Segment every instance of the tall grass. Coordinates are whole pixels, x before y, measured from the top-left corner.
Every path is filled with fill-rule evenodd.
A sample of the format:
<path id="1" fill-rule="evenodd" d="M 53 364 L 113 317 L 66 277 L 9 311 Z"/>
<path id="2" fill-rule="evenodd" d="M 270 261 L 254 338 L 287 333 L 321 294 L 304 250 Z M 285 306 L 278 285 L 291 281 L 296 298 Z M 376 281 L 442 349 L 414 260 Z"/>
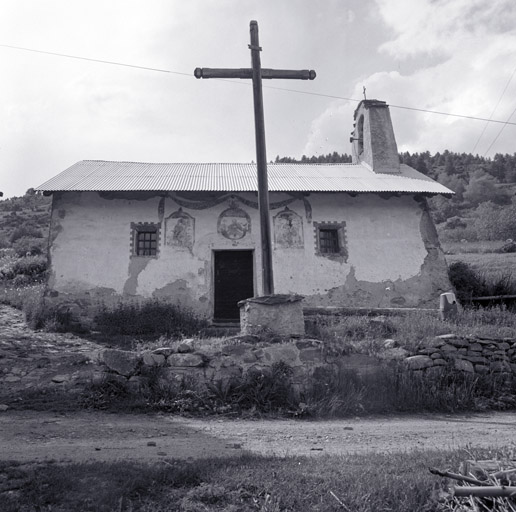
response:
<path id="1" fill-rule="evenodd" d="M 192 310 L 179 305 L 156 299 L 140 301 L 127 301 L 121 302 L 111 308 L 101 305 L 94 319 L 96 328 L 103 334 L 112 335 L 148 335 L 176 337 L 194 335 L 207 326 L 207 322 L 195 315 Z"/>
<path id="2" fill-rule="evenodd" d="M 7 512 L 26 510 L 94 510 L 100 512 L 166 512 L 170 511 L 187 512 L 302 511 L 327 512 L 347 510 L 355 512 L 388 511 L 405 512 L 454 510 L 439 494 L 446 489 L 446 482 L 428 473 L 428 467 L 450 468 L 456 472 L 461 461 L 474 457 L 481 459 L 489 455 L 488 450 L 454 451 L 435 450 L 400 453 L 278 458 L 247 454 L 241 456 L 191 461 L 165 459 L 155 464 L 146 464 L 129 461 L 75 463 L 64 465 L 48 462 L 24 465 L 14 462 L 0 462 L 3 488 L 12 489 L 2 494 L 2 511 Z"/>

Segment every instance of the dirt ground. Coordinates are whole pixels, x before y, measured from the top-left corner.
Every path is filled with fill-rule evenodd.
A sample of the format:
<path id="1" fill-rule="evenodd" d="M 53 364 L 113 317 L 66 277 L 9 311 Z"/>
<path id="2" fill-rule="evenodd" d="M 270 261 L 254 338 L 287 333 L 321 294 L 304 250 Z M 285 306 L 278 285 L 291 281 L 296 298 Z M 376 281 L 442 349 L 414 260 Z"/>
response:
<path id="1" fill-rule="evenodd" d="M 457 415 L 425 415 L 351 419 L 336 421 L 209 419 L 191 419 L 165 414 L 134 415 L 91 412 L 58 413 L 14 410 L 2 404 L 1 397 L 14 396 L 21 391 L 42 386 L 80 385 L 82 377 L 87 379 L 95 369 L 95 354 L 103 347 L 72 335 L 31 331 L 26 325 L 20 312 L 6 306 L 0 306 L 0 460 L 48 460 L 71 461 L 130 459 L 142 461 L 154 461 L 166 458 L 182 459 L 239 455 L 248 452 L 278 456 L 301 455 L 318 456 L 350 453 L 403 451 L 417 449 L 502 446 L 512 445 L 516 448 L 516 412 Z"/>
<path id="2" fill-rule="evenodd" d="M 151 462 L 166 458 L 189 459 L 240 455 L 244 453 L 284 456 L 306 455 L 311 456 L 347 454 L 352 453 L 407 451 L 421 449 L 452 449 L 462 447 L 499 447 L 511 445 L 516 449 L 516 412 L 510 412 L 451 416 L 447 415 L 427 415 L 349 419 L 335 421 L 193 419 L 164 414 L 135 415 L 88 412 L 60 414 L 41 412 L 8 410 L 0 414 L 0 459 L 25 461 L 34 460 L 76 461 L 128 459 Z"/>

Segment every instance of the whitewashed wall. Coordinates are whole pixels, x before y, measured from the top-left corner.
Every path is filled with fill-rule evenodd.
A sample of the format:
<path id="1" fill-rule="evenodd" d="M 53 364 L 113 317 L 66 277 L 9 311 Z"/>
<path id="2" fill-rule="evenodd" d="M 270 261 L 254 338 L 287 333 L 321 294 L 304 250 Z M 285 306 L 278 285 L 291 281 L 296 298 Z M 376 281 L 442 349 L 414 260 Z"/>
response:
<path id="1" fill-rule="evenodd" d="M 113 198 L 106 198 L 95 192 L 54 193 L 50 254 L 52 269 L 49 285 L 53 297 L 78 301 L 82 306 L 92 299 L 121 296 L 166 297 L 192 307 L 199 313 L 209 318 L 213 315 L 213 251 L 224 249 L 254 249 L 255 293 L 261 295 L 261 257 L 259 247 L 260 236 L 258 211 L 238 200 L 257 201 L 256 193 L 235 193 L 235 205 L 250 216 L 250 231 L 240 240 L 229 240 L 217 231 L 219 215 L 230 207 L 229 198 L 217 205 L 204 209 L 181 208 L 183 212 L 196 220 L 192 247 L 165 244 L 165 221 L 181 207 L 169 194 L 165 197 L 150 194 L 138 196 L 119 193 Z M 283 247 L 275 242 L 273 258 L 276 293 L 298 293 L 306 296 L 305 305 L 317 305 L 387 307 L 437 306 L 438 295 L 450 288 L 446 273 L 446 265 L 431 221 L 424 203 L 409 195 L 384 199 L 375 194 L 360 194 L 354 197 L 343 193 L 312 193 L 306 198 L 311 208 L 311 221 L 303 200 L 297 199 L 287 207 L 301 217 L 303 237 L 294 247 Z M 348 257 L 330 258 L 316 254 L 315 222 L 345 222 L 345 234 Z M 157 258 L 135 257 L 131 256 L 131 222 L 161 223 L 159 253 Z M 289 195 L 272 193 L 270 200 L 274 203 L 289 199 Z M 283 206 L 271 212 L 271 219 L 284 210 Z"/>

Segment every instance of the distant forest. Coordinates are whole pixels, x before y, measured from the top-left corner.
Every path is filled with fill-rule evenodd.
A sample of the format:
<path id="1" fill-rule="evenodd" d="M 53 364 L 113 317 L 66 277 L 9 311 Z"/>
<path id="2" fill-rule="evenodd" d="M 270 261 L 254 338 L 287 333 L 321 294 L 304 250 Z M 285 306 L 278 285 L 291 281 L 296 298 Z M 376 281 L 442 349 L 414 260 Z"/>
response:
<path id="1" fill-rule="evenodd" d="M 465 153 L 454 153 L 446 150 L 442 153 L 429 154 L 431 152 L 413 153 L 405 152 L 400 154 L 400 162 L 408 165 L 453 190 L 456 194 L 451 198 L 436 196 L 429 200 L 434 219 L 439 228 L 442 240 L 456 241 L 495 240 L 516 239 L 516 154 L 496 154 L 492 159 Z M 300 160 L 289 157 L 276 157 L 275 163 L 351 163 L 351 155 L 334 152 L 329 154 L 309 157 L 304 155 Z"/>

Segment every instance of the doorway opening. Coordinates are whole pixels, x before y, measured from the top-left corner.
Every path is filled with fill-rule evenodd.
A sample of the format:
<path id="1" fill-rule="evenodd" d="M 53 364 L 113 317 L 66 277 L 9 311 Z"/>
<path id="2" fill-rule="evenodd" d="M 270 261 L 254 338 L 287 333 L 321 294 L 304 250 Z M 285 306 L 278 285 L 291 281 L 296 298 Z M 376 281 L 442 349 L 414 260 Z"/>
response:
<path id="1" fill-rule="evenodd" d="M 254 277 L 253 250 L 226 250 L 224 251 L 214 251 L 214 321 L 219 322 L 237 322 L 240 317 L 238 302 L 254 296 Z"/>

